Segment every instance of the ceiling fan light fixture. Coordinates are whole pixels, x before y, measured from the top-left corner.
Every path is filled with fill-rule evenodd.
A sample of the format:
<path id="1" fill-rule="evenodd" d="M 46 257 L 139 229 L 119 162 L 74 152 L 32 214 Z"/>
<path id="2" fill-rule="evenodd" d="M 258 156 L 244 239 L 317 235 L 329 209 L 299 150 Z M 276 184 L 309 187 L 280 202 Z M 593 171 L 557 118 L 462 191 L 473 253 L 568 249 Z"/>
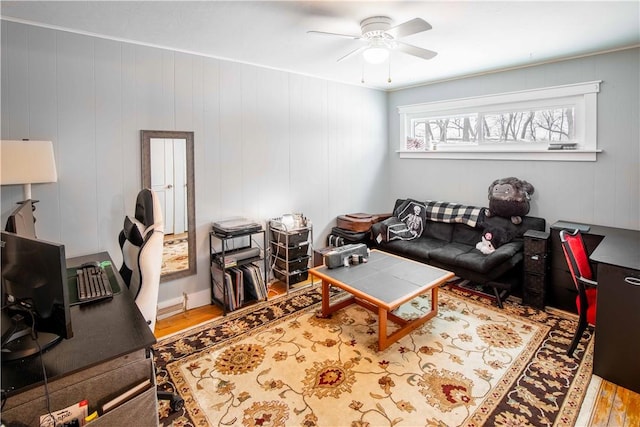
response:
<path id="1" fill-rule="evenodd" d="M 372 46 L 363 51 L 363 57 L 368 63 L 373 64 L 380 64 L 386 61 L 389 56 L 389 52 L 387 48 L 378 46 Z"/>
<path id="2" fill-rule="evenodd" d="M 398 25 L 391 27 L 391 18 L 384 16 L 373 16 L 360 22 L 361 35 L 340 34 L 321 31 L 307 31 L 311 33 L 334 36 L 356 40 L 363 42 L 359 47 L 337 59 L 337 62 L 362 54 L 363 63 L 378 65 L 390 60 L 391 51 L 396 51 L 426 60 L 432 59 L 438 53 L 402 42 L 398 39 L 432 29 L 431 25 L 421 18 L 415 18 Z"/>

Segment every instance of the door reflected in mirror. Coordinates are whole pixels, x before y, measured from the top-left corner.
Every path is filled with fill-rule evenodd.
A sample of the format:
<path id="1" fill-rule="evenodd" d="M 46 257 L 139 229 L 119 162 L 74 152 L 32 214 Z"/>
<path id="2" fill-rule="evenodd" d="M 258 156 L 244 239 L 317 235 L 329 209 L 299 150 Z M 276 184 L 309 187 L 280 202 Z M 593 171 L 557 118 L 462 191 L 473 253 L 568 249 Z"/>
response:
<path id="1" fill-rule="evenodd" d="M 154 189 L 161 203 L 164 220 L 164 242 L 161 280 L 166 281 L 196 273 L 196 265 L 194 215 L 195 202 L 194 196 L 193 147 L 193 132 L 161 131 L 151 131 L 143 130 L 141 134 L 142 142 L 142 155 L 143 187 Z"/>

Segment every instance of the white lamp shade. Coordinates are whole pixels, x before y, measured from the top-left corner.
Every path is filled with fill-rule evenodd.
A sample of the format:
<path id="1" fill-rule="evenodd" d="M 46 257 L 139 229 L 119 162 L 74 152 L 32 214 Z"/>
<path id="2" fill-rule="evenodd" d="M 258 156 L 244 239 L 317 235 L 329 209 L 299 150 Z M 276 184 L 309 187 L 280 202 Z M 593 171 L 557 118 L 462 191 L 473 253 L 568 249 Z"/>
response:
<path id="1" fill-rule="evenodd" d="M 0 147 L 0 185 L 24 184 L 25 195 L 27 199 L 31 199 L 30 188 L 30 184 L 57 182 L 57 175 L 53 147 L 51 141 L 24 141 L 2 140 Z"/>
<path id="2" fill-rule="evenodd" d="M 389 52 L 387 48 L 374 46 L 368 48 L 363 52 L 363 56 L 366 61 L 371 64 L 379 64 L 385 62 L 389 55 Z"/>

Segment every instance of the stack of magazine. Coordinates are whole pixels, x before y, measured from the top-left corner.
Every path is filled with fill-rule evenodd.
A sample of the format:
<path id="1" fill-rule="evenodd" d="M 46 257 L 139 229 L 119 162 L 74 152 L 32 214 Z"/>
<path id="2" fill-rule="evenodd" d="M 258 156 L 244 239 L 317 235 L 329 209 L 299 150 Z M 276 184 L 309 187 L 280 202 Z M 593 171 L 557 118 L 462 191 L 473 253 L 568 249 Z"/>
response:
<path id="1" fill-rule="evenodd" d="M 250 263 L 245 265 L 225 269 L 223 275 L 223 270 L 214 263 L 211 267 L 211 271 L 214 283 L 214 297 L 219 301 L 223 302 L 228 309 L 232 311 L 240 307 L 246 302 L 254 300 L 264 300 L 268 296 L 263 274 L 259 266 Z"/>

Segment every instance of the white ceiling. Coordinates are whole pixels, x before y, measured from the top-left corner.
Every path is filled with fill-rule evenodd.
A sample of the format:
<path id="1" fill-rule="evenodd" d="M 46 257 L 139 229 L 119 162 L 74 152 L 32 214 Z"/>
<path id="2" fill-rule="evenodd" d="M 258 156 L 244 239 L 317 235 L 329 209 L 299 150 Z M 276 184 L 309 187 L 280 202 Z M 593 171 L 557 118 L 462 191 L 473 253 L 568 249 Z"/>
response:
<path id="1" fill-rule="evenodd" d="M 366 86 L 387 90 L 485 72 L 638 45 L 640 41 L 640 1 L 461 1 L 443 1 L 184 1 L 80 1 L 62 2 L 54 1 L 0 2 L 3 19 L 162 47 L 298 73 L 351 84 L 361 84 L 363 71 Z M 390 68 L 392 82 L 388 83 L 389 65 L 363 65 L 362 57 L 352 57 L 338 63 L 337 59 L 359 46 L 361 41 L 310 34 L 308 29 L 347 34 L 360 34 L 359 22 L 369 16 L 390 16 L 394 26 L 419 16 L 431 24 L 432 30 L 406 37 L 401 40 L 439 53 L 428 62 L 399 52 L 392 52 Z"/>

